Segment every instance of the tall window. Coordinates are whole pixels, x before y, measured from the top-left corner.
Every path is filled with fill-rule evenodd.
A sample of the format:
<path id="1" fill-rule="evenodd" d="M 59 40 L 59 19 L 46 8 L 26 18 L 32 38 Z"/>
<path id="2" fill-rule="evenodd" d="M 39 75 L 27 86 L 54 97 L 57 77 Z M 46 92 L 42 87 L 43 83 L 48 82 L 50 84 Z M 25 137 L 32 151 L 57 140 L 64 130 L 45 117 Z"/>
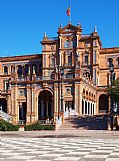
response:
<path id="1" fill-rule="evenodd" d="M 116 60 L 116 65 L 119 66 L 119 56 Z"/>
<path id="2" fill-rule="evenodd" d="M 111 66 L 109 65 L 113 64 L 113 59 L 112 58 L 108 58 L 108 65 Z"/>
<path id="3" fill-rule="evenodd" d="M 93 57 L 94 64 L 96 64 L 96 51 L 94 51 L 94 56 L 93 54 L 94 59 Z"/>
<path id="4" fill-rule="evenodd" d="M 4 66 L 4 75 L 7 75 L 8 73 L 8 67 L 6 66 Z"/>
<path id="5" fill-rule="evenodd" d="M 93 79 L 96 85 L 96 69 L 93 69 Z"/>
<path id="6" fill-rule="evenodd" d="M 85 64 L 88 65 L 88 55 L 85 55 Z"/>
<path id="7" fill-rule="evenodd" d="M 29 70 L 29 65 L 27 63 L 25 66 L 25 74 L 28 74 Z"/>
<path id="8" fill-rule="evenodd" d="M 46 55 L 44 55 L 44 68 L 46 65 Z"/>
<path id="9" fill-rule="evenodd" d="M 55 58 L 56 57 L 52 56 L 52 66 L 55 66 Z"/>
<path id="10" fill-rule="evenodd" d="M 22 73 L 23 75 L 22 70 L 22 66 L 20 65 L 18 65 L 18 77 L 22 77 Z"/>
<path id="11" fill-rule="evenodd" d="M 72 63 L 72 54 L 71 52 L 68 56 L 68 65 L 71 65 Z"/>

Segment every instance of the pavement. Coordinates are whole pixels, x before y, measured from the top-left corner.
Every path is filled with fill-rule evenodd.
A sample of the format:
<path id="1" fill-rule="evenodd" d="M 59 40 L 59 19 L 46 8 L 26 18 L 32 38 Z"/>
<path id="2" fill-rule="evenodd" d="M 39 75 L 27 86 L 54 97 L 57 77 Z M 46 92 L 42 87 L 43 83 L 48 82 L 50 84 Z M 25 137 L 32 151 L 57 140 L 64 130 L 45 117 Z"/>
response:
<path id="1" fill-rule="evenodd" d="M 59 161 L 92 161 L 119 161 L 119 131 L 96 130 L 76 130 L 72 131 L 68 130 L 64 131 L 60 130 L 61 131 L 31 131 L 17 132 L 19 131 L 13 132 L 2 132 L 0 133 L 1 139 L 1 143 L 0 150 L 1 154 L 0 156 L 0 160 L 5 161 Z"/>

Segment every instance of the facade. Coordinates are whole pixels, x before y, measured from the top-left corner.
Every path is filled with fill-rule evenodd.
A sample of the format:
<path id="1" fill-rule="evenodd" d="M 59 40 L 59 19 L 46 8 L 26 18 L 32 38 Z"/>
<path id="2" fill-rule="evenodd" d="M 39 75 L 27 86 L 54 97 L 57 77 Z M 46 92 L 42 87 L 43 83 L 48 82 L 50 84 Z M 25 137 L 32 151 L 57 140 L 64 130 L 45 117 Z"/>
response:
<path id="1" fill-rule="evenodd" d="M 43 123 L 58 123 L 58 121 L 62 121 L 69 115 L 95 115 L 104 114 L 108 113 L 108 94 L 106 88 L 109 83 L 110 79 L 109 65 L 113 62 L 115 70 L 115 77 L 117 78 L 119 75 L 119 47 L 115 48 L 103 48 L 101 42 L 100 38 L 97 31 L 95 26 L 93 33 L 86 35 L 82 34 L 82 29 L 80 25 L 74 26 L 72 24 L 68 24 L 68 25 L 64 27 L 60 26 L 58 30 L 58 37 L 49 38 L 45 32 L 42 42 L 41 40 L 42 48 L 42 54 L 34 54 L 25 56 L 3 57 L 0 58 L 0 104 L 4 112 L 12 116 L 13 121 L 16 125 L 21 119 L 24 123 L 29 124 L 34 122 L 39 121 Z"/>

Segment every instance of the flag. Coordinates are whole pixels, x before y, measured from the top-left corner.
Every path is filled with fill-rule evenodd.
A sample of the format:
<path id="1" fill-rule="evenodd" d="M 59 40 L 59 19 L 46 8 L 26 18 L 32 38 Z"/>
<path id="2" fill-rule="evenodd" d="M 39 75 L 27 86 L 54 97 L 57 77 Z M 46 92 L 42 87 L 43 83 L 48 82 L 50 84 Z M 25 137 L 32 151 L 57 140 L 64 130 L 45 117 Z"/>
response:
<path id="1" fill-rule="evenodd" d="M 70 6 L 69 6 L 66 12 L 69 17 L 70 15 Z"/>

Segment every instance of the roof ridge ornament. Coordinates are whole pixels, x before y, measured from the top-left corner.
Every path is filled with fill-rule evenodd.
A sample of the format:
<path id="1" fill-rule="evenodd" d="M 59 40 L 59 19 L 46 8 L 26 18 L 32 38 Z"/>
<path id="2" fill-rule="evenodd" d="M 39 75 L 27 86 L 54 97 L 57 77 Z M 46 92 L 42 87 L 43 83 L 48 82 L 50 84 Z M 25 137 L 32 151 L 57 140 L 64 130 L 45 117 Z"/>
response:
<path id="1" fill-rule="evenodd" d="M 94 26 L 94 32 L 97 32 L 97 26 Z"/>

